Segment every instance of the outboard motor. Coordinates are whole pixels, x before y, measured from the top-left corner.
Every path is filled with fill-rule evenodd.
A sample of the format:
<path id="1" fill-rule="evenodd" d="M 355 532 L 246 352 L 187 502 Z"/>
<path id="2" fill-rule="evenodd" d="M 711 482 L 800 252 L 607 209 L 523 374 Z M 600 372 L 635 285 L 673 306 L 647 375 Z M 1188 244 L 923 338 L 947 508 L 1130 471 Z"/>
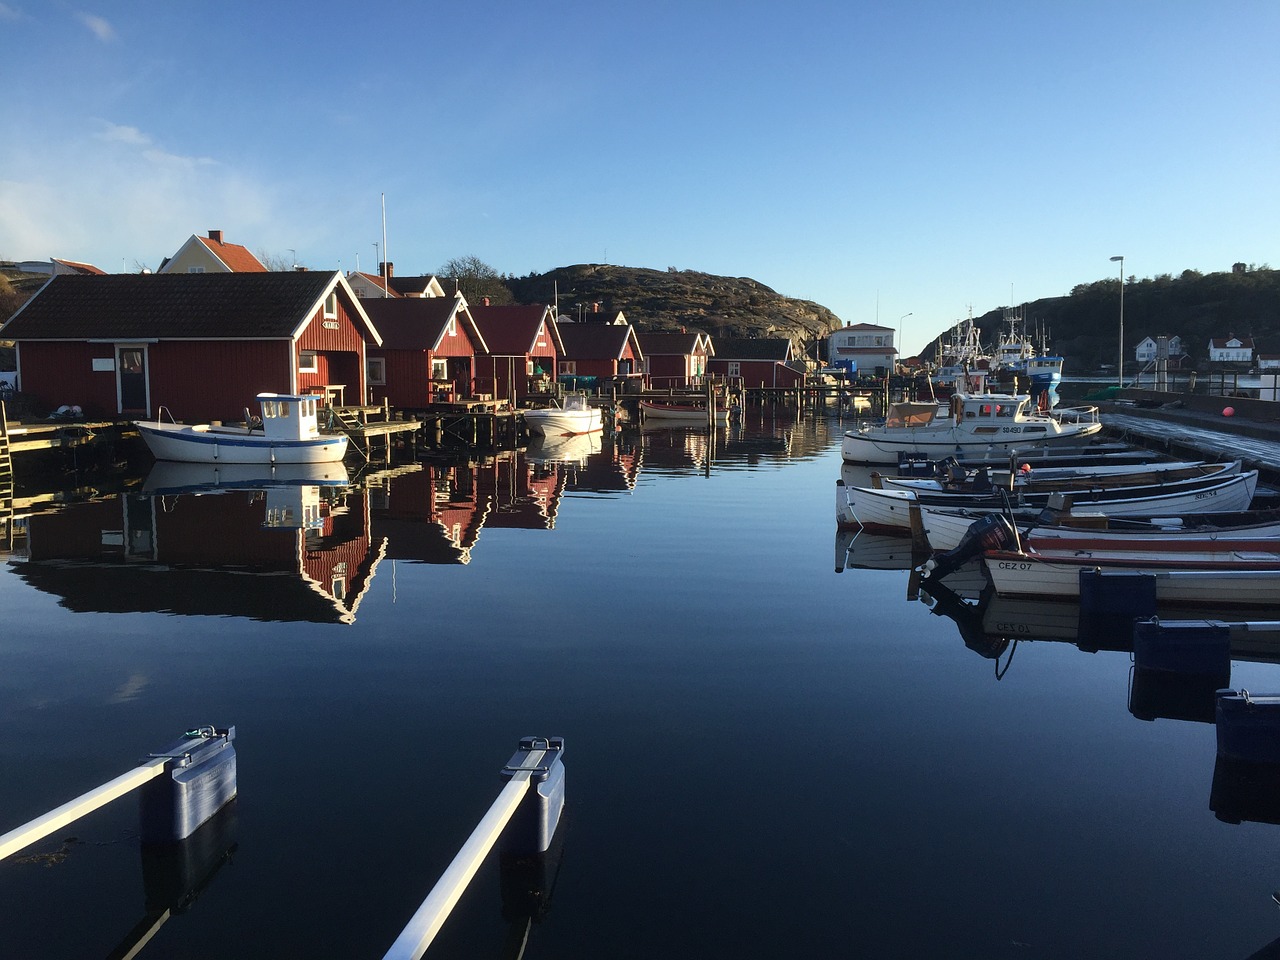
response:
<path id="1" fill-rule="evenodd" d="M 990 513 L 973 523 L 956 548 L 931 558 L 921 568 L 921 576 L 938 579 L 948 576 L 971 559 L 989 550 L 1016 549 L 1018 542 L 1017 534 L 1009 518 L 1001 513 Z"/>
<path id="2" fill-rule="evenodd" d="M 932 582 L 920 588 L 936 601 L 931 608 L 932 614 L 950 617 L 956 623 L 965 646 L 986 659 L 998 660 L 1009 646 L 1009 640 L 1005 637 L 986 634 L 983 619 L 983 611 L 987 599 L 985 595 L 976 605 L 967 602 L 949 588 L 938 582 Z"/>

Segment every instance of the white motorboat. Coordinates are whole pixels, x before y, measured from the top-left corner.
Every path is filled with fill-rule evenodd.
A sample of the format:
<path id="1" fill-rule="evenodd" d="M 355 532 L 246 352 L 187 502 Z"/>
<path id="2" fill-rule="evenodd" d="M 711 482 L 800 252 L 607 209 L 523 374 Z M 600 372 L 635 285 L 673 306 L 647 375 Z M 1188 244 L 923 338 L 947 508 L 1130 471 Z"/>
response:
<path id="1" fill-rule="evenodd" d="M 261 425 L 251 424 L 247 409 L 245 426 L 209 424 L 186 425 L 170 421 L 134 421 L 153 456 L 160 460 L 199 463 L 273 464 L 278 463 L 330 463 L 343 460 L 349 439 L 343 434 L 321 434 L 318 427 L 317 397 L 266 393 L 257 396 L 261 410 Z"/>
<path id="2" fill-rule="evenodd" d="M 902 454 L 940 458 L 951 455 L 962 457 L 1010 453 L 1051 445 L 1083 441 L 1101 431 L 1096 408 L 1070 409 L 1049 414 L 1029 412 L 1030 396 L 986 393 L 954 395 L 943 417 L 936 403 L 901 403 L 892 405 L 884 425 L 865 425 L 845 433 L 842 443 L 842 458 L 849 463 L 897 464 Z"/>
<path id="3" fill-rule="evenodd" d="M 551 437 L 599 432 L 603 429 L 601 408 L 591 406 L 584 394 L 568 394 L 559 405 L 523 411 L 524 420 L 532 434 Z"/>

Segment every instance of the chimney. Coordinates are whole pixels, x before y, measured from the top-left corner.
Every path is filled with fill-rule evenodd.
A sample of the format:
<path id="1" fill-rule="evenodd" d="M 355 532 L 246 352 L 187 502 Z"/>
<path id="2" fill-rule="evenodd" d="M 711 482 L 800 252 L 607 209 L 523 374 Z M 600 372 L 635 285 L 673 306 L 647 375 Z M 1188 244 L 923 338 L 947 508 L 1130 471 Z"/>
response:
<path id="1" fill-rule="evenodd" d="M 379 275 L 389 279 L 394 276 L 394 262 L 380 262 L 379 271 Z"/>
<path id="2" fill-rule="evenodd" d="M 490 298 L 486 296 L 482 298 L 482 304 L 486 307 L 490 306 Z"/>
<path id="3" fill-rule="evenodd" d="M 208 231 L 209 239 L 216 243 L 221 244 L 223 243 L 223 230 L 214 230 L 212 229 Z"/>
<path id="4" fill-rule="evenodd" d="M 592 313 L 599 313 L 601 305 L 599 302 L 592 302 Z"/>

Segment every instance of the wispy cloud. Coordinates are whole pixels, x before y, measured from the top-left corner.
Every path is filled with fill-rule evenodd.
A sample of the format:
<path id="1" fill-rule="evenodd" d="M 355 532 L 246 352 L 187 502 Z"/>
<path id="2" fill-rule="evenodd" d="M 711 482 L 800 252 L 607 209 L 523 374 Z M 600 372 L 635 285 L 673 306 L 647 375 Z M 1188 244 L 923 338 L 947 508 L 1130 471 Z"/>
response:
<path id="1" fill-rule="evenodd" d="M 98 135 L 99 139 L 109 142 L 113 142 L 139 146 L 149 146 L 152 142 L 151 138 L 140 131 L 137 127 L 114 124 L 108 121 L 101 121 L 104 127 L 103 131 Z"/>
<path id="2" fill-rule="evenodd" d="M 25 18 L 21 11 L 5 3 L 0 2 L 0 21 L 19 21 Z"/>
<path id="3" fill-rule="evenodd" d="M 83 25 L 87 28 L 102 42 L 111 42 L 115 40 L 116 34 L 111 24 L 104 18 L 84 12 L 78 12 L 77 17 Z"/>

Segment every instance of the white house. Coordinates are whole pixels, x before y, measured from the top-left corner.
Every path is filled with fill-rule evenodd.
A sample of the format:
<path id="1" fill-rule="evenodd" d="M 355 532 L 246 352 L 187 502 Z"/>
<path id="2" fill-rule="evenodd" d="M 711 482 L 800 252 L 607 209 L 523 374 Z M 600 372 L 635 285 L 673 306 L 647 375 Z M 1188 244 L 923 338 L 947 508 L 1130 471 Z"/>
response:
<path id="1" fill-rule="evenodd" d="M 1223 338 L 1211 338 L 1209 346 L 1209 360 L 1220 362 L 1239 362 L 1250 363 L 1253 358 L 1254 343 L 1251 337 L 1242 338 L 1233 335 Z"/>
<path id="2" fill-rule="evenodd" d="M 1135 359 L 1142 364 L 1150 363 L 1157 358 L 1157 339 L 1148 336 L 1138 343 L 1135 349 Z M 1180 336 L 1167 336 L 1168 346 L 1167 357 L 1172 359 L 1184 355 Z"/>
<path id="3" fill-rule="evenodd" d="M 875 373 L 877 367 L 892 373 L 898 352 L 894 344 L 895 328 L 866 323 L 850 324 L 831 333 L 828 339 L 828 366 L 839 367 L 870 375 Z"/>

